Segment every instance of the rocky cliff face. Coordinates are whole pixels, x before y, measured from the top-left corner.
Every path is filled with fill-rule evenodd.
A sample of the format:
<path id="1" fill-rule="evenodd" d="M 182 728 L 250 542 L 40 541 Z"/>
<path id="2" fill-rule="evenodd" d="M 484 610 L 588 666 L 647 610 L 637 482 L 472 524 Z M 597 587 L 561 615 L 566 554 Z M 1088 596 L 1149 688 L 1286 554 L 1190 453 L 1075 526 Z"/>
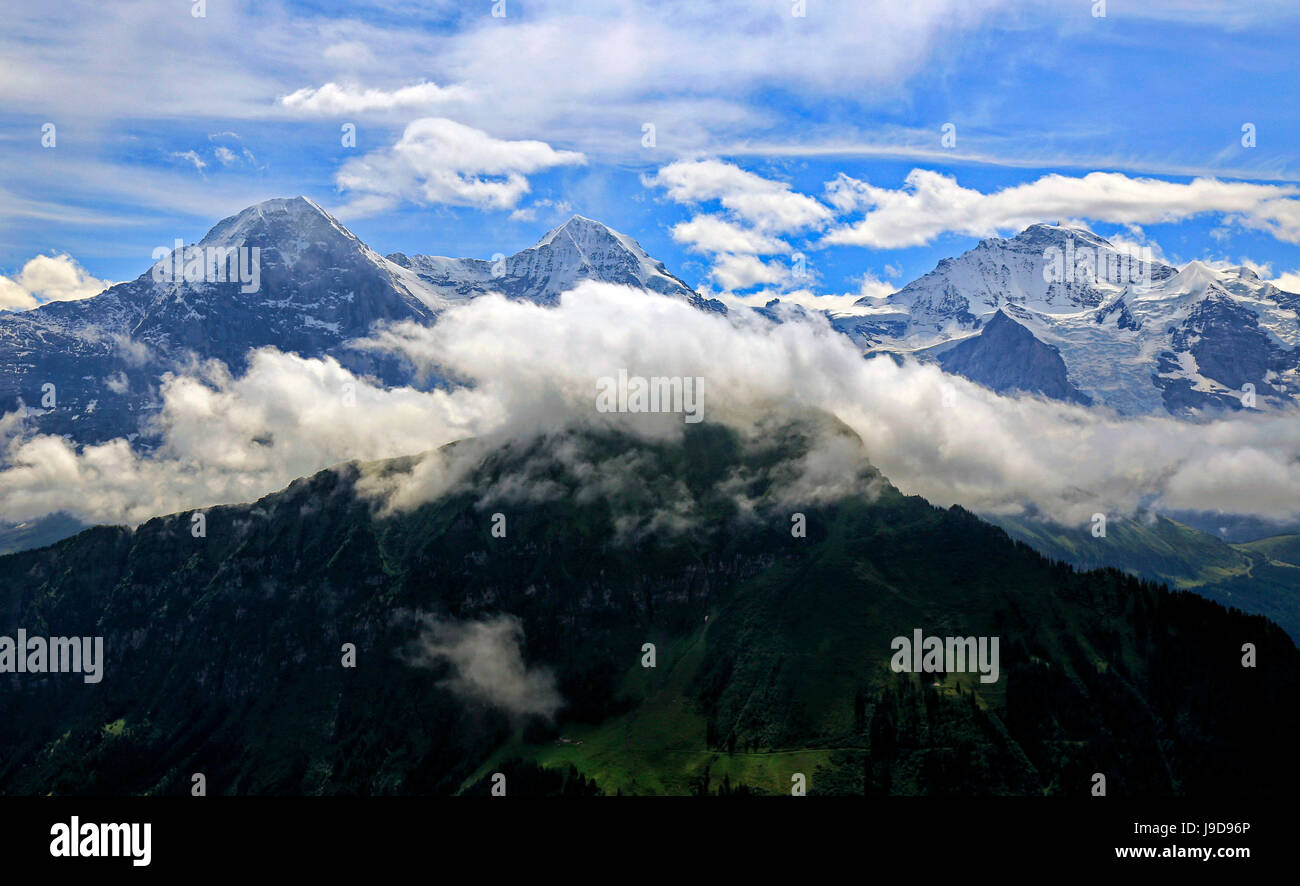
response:
<path id="1" fill-rule="evenodd" d="M 998 310 L 980 334 L 966 339 L 939 355 L 938 361 L 945 370 L 963 376 L 1001 393 L 1030 393 L 1091 406 L 1091 398 L 1083 394 L 1070 383 L 1065 363 L 1056 349 L 1039 341 L 1024 327 L 1015 322 L 1005 310 Z"/>

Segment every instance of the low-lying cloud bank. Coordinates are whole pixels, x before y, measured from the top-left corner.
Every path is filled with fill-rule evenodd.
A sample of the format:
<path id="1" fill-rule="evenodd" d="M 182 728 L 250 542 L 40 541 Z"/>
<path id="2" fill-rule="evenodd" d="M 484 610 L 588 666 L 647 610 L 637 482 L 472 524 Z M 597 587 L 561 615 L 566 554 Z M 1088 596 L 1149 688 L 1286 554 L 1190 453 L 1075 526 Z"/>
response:
<path id="1" fill-rule="evenodd" d="M 1038 398 L 1001 396 L 930 366 L 862 358 L 852 343 L 818 320 L 773 325 L 760 318 L 705 314 L 680 301 L 604 284 L 585 283 L 551 309 L 489 295 L 449 311 L 431 328 L 405 324 L 379 331 L 359 347 L 398 352 L 422 369 L 454 382 L 448 390 L 384 389 L 352 374 L 333 360 L 310 360 L 268 349 L 256 352 L 245 375 L 234 379 L 219 364 L 163 383 L 164 407 L 154 423 L 164 442 L 155 452 L 140 455 L 122 440 L 78 450 L 58 437 L 25 437 L 16 413 L 0 422 L 10 468 L 0 473 L 0 519 L 25 520 L 62 510 L 91 521 L 137 523 L 153 515 L 224 502 L 248 501 L 331 464 L 426 452 L 454 440 L 487 435 L 501 441 L 576 426 L 615 428 L 670 439 L 685 427 L 681 415 L 640 416 L 596 411 L 597 378 L 616 376 L 703 378 L 703 417 L 758 436 L 765 416 L 812 409 L 832 413 L 862 437 L 870 460 L 903 491 L 982 512 L 1017 513 L 1029 506 L 1065 524 L 1084 525 L 1094 513 L 1129 514 L 1139 509 L 1219 511 L 1285 521 L 1300 520 L 1300 413 L 1246 413 L 1197 425 L 1166 417 L 1129 418 Z M 389 507 L 410 507 L 454 483 L 459 472 L 446 454 L 433 454 L 411 474 L 408 487 L 380 489 Z M 847 464 L 843 451 L 798 481 L 832 493 L 834 471 Z"/>

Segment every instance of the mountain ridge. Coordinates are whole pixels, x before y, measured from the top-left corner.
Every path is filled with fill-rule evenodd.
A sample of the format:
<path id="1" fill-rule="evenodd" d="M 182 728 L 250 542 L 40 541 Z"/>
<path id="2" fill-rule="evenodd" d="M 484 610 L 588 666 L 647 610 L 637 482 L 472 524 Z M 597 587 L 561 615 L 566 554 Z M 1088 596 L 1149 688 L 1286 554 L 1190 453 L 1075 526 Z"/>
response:
<path id="1" fill-rule="evenodd" d="M 773 486 L 822 431 L 795 420 L 752 440 L 706 422 L 686 428 L 680 442 L 649 442 L 616 432 L 539 439 L 483 449 L 465 483 L 410 511 L 384 516 L 355 491 L 362 475 L 410 475 L 412 459 L 326 470 L 252 504 L 207 509 L 207 536 L 194 539 L 188 513 L 154 519 L 135 530 L 96 528 L 45 549 L 0 558 L 0 607 L 15 625 L 55 624 L 62 633 L 105 635 L 105 680 L 94 692 L 79 681 L 1 674 L 0 794 L 183 794 L 201 770 L 212 794 L 473 794 L 484 766 L 515 773 L 529 761 L 572 764 L 603 793 L 712 793 L 724 776 L 759 793 L 787 793 L 796 766 L 817 794 L 1089 794 L 1093 772 L 1105 772 L 1112 796 L 1285 796 L 1294 789 L 1294 768 L 1277 766 L 1296 727 L 1294 709 L 1267 703 L 1300 687 L 1300 653 L 1275 624 L 1109 571 L 1081 573 L 1047 560 L 960 508 L 941 509 L 882 484 L 872 494 L 805 504 L 806 538 L 790 532 L 787 508 Z M 517 619 L 522 673 L 551 673 L 564 703 L 556 722 L 512 720 L 495 700 L 467 694 L 451 661 L 415 666 L 409 654 L 425 618 L 444 624 L 491 624 Z M 889 637 L 915 630 L 1002 638 L 1001 679 L 986 685 L 967 673 L 920 675 L 891 673 Z M 617 542 L 613 515 L 681 499 L 685 491 L 713 532 L 661 532 Z M 572 454 L 633 466 L 621 491 L 584 499 Z M 483 491 L 513 489 L 542 475 L 569 492 L 482 502 Z M 1241 668 L 1239 644 L 1253 641 L 1268 668 Z M 509 515 L 506 536 L 491 533 L 492 509 Z M 344 642 L 356 645 L 357 668 L 339 666 Z M 659 647 L 658 668 L 641 666 L 646 641 Z M 738 509 L 737 489 L 758 509 Z"/>
<path id="2" fill-rule="evenodd" d="M 631 239 L 580 215 L 547 233 L 537 245 L 501 261 L 505 274 L 496 274 L 490 261 L 394 255 L 395 261 L 372 250 L 317 203 L 302 196 L 265 200 L 217 222 L 197 244 L 180 245 L 137 277 L 82 301 L 49 303 L 23 312 L 0 312 L 0 415 L 27 406 L 26 422 L 34 432 L 68 436 L 81 445 L 122 437 L 147 446 L 140 422 L 159 407 L 159 377 L 190 364 L 192 358 L 221 360 L 236 373 L 242 370 L 250 350 L 266 345 L 307 357 L 331 356 L 356 373 L 373 375 L 390 384 L 412 383 L 411 372 L 397 358 L 347 347 L 350 341 L 366 336 L 377 323 L 408 321 L 428 325 L 445 309 L 492 290 L 549 305 L 583 278 L 621 284 L 684 299 L 704 310 L 726 312 L 721 303 L 701 298 Z M 259 249 L 258 291 L 245 294 L 240 281 L 177 280 L 171 270 L 202 249 L 210 266 L 215 251 Z M 55 407 L 40 408 L 48 384 L 55 386 Z M 555 243 L 566 232 L 567 245 Z"/>
<path id="3" fill-rule="evenodd" d="M 719 313 L 727 312 L 719 301 L 701 298 L 693 289 L 667 270 L 663 263 L 650 257 L 635 240 L 591 219 L 577 215 L 549 231 L 534 245 L 510 256 L 501 255 L 492 261 L 427 255 L 390 254 L 389 259 L 414 272 L 431 287 L 454 290 L 458 296 L 470 297 L 498 290 L 509 297 L 549 305 L 557 303 L 560 296 L 581 281 L 591 279 L 640 287 L 649 291 L 685 299 L 700 308 Z"/>

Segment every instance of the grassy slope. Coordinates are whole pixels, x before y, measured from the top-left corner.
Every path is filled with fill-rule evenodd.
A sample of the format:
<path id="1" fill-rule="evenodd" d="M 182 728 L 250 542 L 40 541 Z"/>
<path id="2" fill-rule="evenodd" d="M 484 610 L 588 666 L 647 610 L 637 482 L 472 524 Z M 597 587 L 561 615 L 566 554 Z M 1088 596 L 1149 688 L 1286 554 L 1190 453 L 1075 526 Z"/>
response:
<path id="1" fill-rule="evenodd" d="M 801 772 L 811 779 L 817 767 L 831 764 L 831 748 L 801 748 L 729 753 L 706 746 L 706 719 L 690 689 L 704 661 L 708 627 L 702 625 L 694 634 L 677 640 L 657 643 L 657 668 L 636 667 L 629 671 L 622 689 L 624 697 L 636 703 L 632 710 L 596 725 L 576 723 L 563 726 L 561 738 L 541 743 L 527 743 L 518 732 L 500 748 L 462 785 L 462 790 L 480 781 L 510 759 L 531 760 L 548 769 L 565 770 L 570 765 L 598 783 L 606 794 L 649 795 L 680 795 L 694 793 L 706 772 L 714 790 L 726 777 L 734 784 L 745 784 L 761 793 L 777 794 L 790 791 L 792 773 Z"/>
<path id="2" fill-rule="evenodd" d="M 1241 550 L 1262 554 L 1280 566 L 1289 566 L 1300 568 L 1300 534 L 1275 536 L 1233 546 Z"/>

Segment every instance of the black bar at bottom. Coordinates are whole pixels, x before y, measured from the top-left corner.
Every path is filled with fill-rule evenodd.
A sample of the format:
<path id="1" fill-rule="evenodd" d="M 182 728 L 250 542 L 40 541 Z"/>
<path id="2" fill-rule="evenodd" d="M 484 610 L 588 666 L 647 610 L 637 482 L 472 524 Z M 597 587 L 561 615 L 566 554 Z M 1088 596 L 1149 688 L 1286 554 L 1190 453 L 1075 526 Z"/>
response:
<path id="1" fill-rule="evenodd" d="M 1256 863 L 1294 861 L 1296 817 L 1278 805 L 1245 801 L 1202 802 L 1063 801 L 989 798 L 978 800 L 914 799 L 862 800 L 811 798 L 534 800 L 518 798 L 12 798 L 0 799 L 0 861 L 56 869 L 187 872 L 318 871 L 326 875 L 395 865 L 430 865 L 450 876 L 446 861 L 456 858 L 490 872 L 551 867 L 581 876 L 616 865 L 639 874 L 655 871 L 662 880 L 688 876 L 702 855 L 723 866 L 766 870 L 770 865 L 819 866 L 839 858 L 870 868 L 874 859 L 910 858 L 918 874 L 951 866 L 994 865 L 997 871 L 1129 867 L 1178 873 L 1195 865 L 1225 875 Z M 143 830 L 103 829 L 102 824 L 148 824 L 148 864 L 143 866 Z M 120 855 L 85 857 L 80 849 L 112 851 L 115 838 Z M 78 833 L 78 856 L 67 854 L 74 824 Z M 1132 857 L 1152 849 L 1155 857 Z"/>

